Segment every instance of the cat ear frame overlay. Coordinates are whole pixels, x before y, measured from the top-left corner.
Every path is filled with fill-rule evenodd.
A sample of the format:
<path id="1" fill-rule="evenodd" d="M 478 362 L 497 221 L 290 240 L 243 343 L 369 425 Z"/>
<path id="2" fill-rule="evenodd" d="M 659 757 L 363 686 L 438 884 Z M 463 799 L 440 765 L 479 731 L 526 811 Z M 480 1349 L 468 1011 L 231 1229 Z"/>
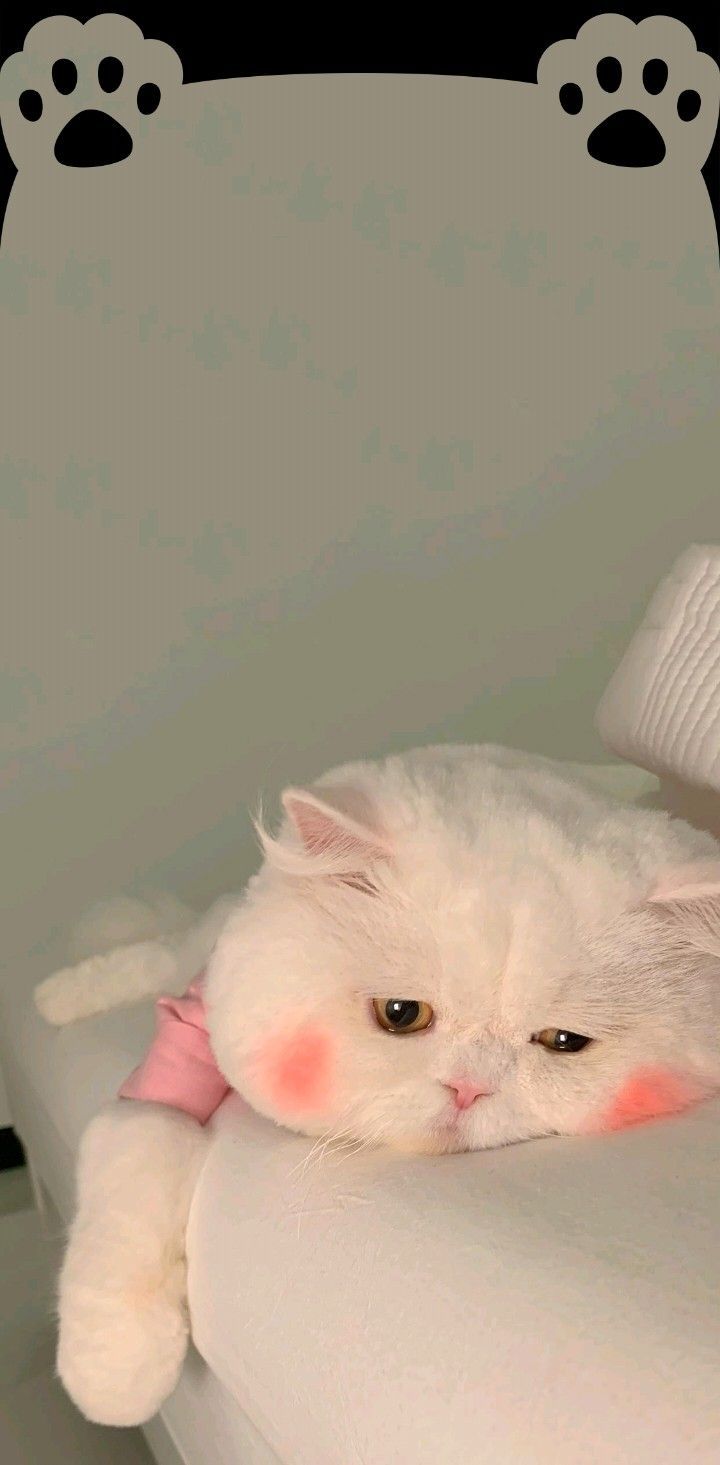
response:
<path id="1" fill-rule="evenodd" d="M 584 23 L 574 39 L 559 39 L 544 51 L 537 67 L 537 86 L 564 127 L 593 161 L 607 168 L 640 169 L 666 168 L 665 187 L 672 187 L 673 168 L 703 168 L 717 129 L 720 75 L 714 58 L 698 50 L 690 29 L 668 16 L 653 16 L 637 24 L 618 14 L 601 14 Z M 150 127 L 162 123 L 163 106 L 184 84 L 180 58 L 166 42 L 145 37 L 136 23 L 119 14 L 101 14 L 84 23 L 63 15 L 40 20 L 27 34 L 22 50 L 7 57 L 0 72 L 0 125 L 16 170 L 37 169 L 44 163 L 67 169 L 106 169 L 124 163 L 141 147 Z"/>

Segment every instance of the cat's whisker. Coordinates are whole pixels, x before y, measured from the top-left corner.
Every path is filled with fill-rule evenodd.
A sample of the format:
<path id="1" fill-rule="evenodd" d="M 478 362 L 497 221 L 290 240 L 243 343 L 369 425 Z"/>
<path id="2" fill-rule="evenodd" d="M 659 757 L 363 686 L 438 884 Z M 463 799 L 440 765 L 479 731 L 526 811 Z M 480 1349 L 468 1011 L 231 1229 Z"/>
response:
<path id="1" fill-rule="evenodd" d="M 357 1142 L 353 1146 L 348 1146 L 338 1154 L 338 1166 L 345 1160 L 349 1159 L 360 1153 L 364 1149 L 368 1147 L 368 1142 L 366 1138 Z"/>
<path id="2" fill-rule="evenodd" d="M 336 1155 L 336 1161 L 337 1165 L 359 1151 L 363 1146 L 364 1142 L 355 1137 L 350 1137 L 333 1148 Z"/>
<path id="3" fill-rule="evenodd" d="M 351 1130 L 346 1128 L 341 1130 L 334 1130 L 329 1134 L 322 1147 L 315 1158 L 314 1167 L 317 1169 L 328 1154 L 328 1152 L 335 1152 L 342 1153 L 343 1148 L 354 1141 Z"/>
<path id="4" fill-rule="evenodd" d="M 373 1148 L 387 1136 L 388 1131 L 386 1121 L 382 1121 L 377 1124 L 366 1134 L 362 1136 L 353 1136 L 343 1145 L 338 1155 L 338 1164 L 344 1159 L 348 1159 L 368 1149 Z"/>
<path id="5" fill-rule="evenodd" d="M 328 1131 L 324 1131 L 320 1136 L 316 1138 L 308 1153 L 295 1165 L 289 1173 L 288 1178 L 292 1180 L 298 1173 L 300 1179 L 304 1178 L 306 1172 L 319 1148 L 327 1137 Z"/>
<path id="6" fill-rule="evenodd" d="M 328 1150 L 333 1144 L 337 1144 L 341 1153 L 343 1147 L 354 1142 L 352 1131 L 349 1127 L 332 1127 L 317 1138 L 304 1160 L 290 1172 L 290 1179 L 300 1170 L 300 1181 L 304 1180 L 311 1169 L 320 1165 Z M 304 1208 L 301 1204 L 297 1214 L 297 1235 L 299 1240 L 302 1219 L 305 1212 Z M 310 1193 L 311 1184 L 306 1194 L 306 1201 Z"/>
<path id="7" fill-rule="evenodd" d="M 338 1140 L 342 1142 L 345 1136 L 351 1136 L 352 1132 L 348 1127 L 337 1128 L 336 1126 L 332 1126 L 318 1136 L 308 1152 L 291 1171 L 288 1178 L 292 1179 L 299 1173 L 300 1179 L 304 1179 L 308 1171 L 314 1164 L 318 1164 L 323 1157 L 328 1147 L 333 1141 Z"/>

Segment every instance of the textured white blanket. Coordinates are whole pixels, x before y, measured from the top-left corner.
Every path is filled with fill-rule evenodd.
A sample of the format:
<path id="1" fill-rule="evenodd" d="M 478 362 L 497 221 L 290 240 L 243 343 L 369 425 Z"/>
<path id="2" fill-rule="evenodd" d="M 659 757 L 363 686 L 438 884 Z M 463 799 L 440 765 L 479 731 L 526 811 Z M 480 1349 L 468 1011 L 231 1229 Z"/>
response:
<path id="1" fill-rule="evenodd" d="M 645 618 L 607 688 L 597 712 L 597 725 L 607 749 L 673 782 L 720 791 L 720 545 L 693 545 L 681 555 L 654 595 Z"/>

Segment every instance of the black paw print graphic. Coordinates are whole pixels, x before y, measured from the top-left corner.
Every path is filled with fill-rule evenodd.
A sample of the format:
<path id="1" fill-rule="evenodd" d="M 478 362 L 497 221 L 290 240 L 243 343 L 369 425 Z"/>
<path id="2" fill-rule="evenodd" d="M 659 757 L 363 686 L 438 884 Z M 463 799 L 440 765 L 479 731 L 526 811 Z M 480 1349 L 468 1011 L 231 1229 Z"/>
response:
<path id="1" fill-rule="evenodd" d="M 603 164 L 623 168 L 653 168 L 668 159 L 691 161 L 701 168 L 711 147 L 717 122 L 720 76 L 714 60 L 695 48 L 694 39 L 685 26 L 665 16 L 653 17 L 637 25 L 620 15 L 602 15 L 586 23 L 574 41 L 560 41 L 543 55 L 538 70 L 538 83 L 570 122 L 576 118 L 578 134 L 590 157 Z"/>
<path id="2" fill-rule="evenodd" d="M 125 126 L 107 112 L 93 108 L 85 108 L 69 119 L 55 140 L 54 155 L 58 162 L 66 166 L 77 167 L 107 166 L 125 159 L 133 149 L 133 138 Z M 101 59 L 97 69 L 97 83 L 105 94 L 111 94 L 121 86 L 124 72 L 123 63 L 116 57 L 108 56 Z M 78 77 L 76 64 L 71 59 L 63 58 L 55 61 L 52 67 L 52 82 L 57 92 L 69 97 L 75 91 Z M 42 117 L 43 97 L 36 89 L 26 89 L 21 93 L 18 104 L 21 113 L 27 121 L 36 122 Z M 153 82 L 145 82 L 138 88 L 136 102 L 140 114 L 150 115 L 157 110 L 161 99 L 160 88 Z"/>
<path id="3" fill-rule="evenodd" d="M 0 74 L 0 111 L 5 139 L 17 168 L 53 159 L 66 168 L 92 168 L 112 166 L 131 156 L 143 119 L 156 115 L 166 95 L 178 88 L 182 78 L 181 65 L 173 50 L 160 41 L 146 41 L 136 25 L 121 16 L 101 15 L 83 25 L 66 17 L 53 17 L 36 25 L 28 34 L 23 52 L 9 57 Z"/>
<path id="4" fill-rule="evenodd" d="M 590 155 L 599 161 L 616 166 L 635 167 L 653 166 L 664 160 L 667 151 L 664 139 L 657 127 L 642 111 L 624 108 L 612 113 L 594 128 L 587 139 L 587 148 Z M 596 66 L 597 83 L 608 94 L 618 93 L 622 83 L 622 64 L 616 57 L 608 56 L 601 59 Z M 642 74 L 644 90 L 653 97 L 662 93 L 668 81 L 668 65 L 662 58 L 652 58 L 645 63 Z M 701 109 L 701 97 L 695 89 L 684 89 L 677 98 L 677 115 L 684 122 L 694 121 Z M 582 90 L 576 83 L 570 82 L 560 87 L 559 100 L 564 111 L 576 116 L 582 110 L 584 100 Z"/>

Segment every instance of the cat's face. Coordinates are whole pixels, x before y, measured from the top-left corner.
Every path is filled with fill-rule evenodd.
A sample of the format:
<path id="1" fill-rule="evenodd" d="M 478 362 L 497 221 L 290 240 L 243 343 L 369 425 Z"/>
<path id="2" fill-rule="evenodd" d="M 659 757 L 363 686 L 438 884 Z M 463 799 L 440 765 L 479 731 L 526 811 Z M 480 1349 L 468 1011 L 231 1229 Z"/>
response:
<path id="1" fill-rule="evenodd" d="M 707 855 L 707 841 L 656 816 L 604 805 L 584 791 L 557 822 L 531 793 L 505 800 L 493 774 L 491 794 L 463 806 L 420 796 L 396 778 L 391 797 L 369 784 L 286 794 L 287 822 L 277 845 L 268 843 L 266 864 L 219 940 L 208 971 L 207 996 L 211 1041 L 224 1074 L 258 1111 L 293 1129 L 316 1135 L 332 1133 L 422 1153 L 476 1149 L 552 1133 L 600 1132 L 686 1108 L 720 1087 L 720 866 L 690 864 L 662 891 L 655 878 L 687 842 Z M 699 933 L 716 918 L 714 953 Z"/>

